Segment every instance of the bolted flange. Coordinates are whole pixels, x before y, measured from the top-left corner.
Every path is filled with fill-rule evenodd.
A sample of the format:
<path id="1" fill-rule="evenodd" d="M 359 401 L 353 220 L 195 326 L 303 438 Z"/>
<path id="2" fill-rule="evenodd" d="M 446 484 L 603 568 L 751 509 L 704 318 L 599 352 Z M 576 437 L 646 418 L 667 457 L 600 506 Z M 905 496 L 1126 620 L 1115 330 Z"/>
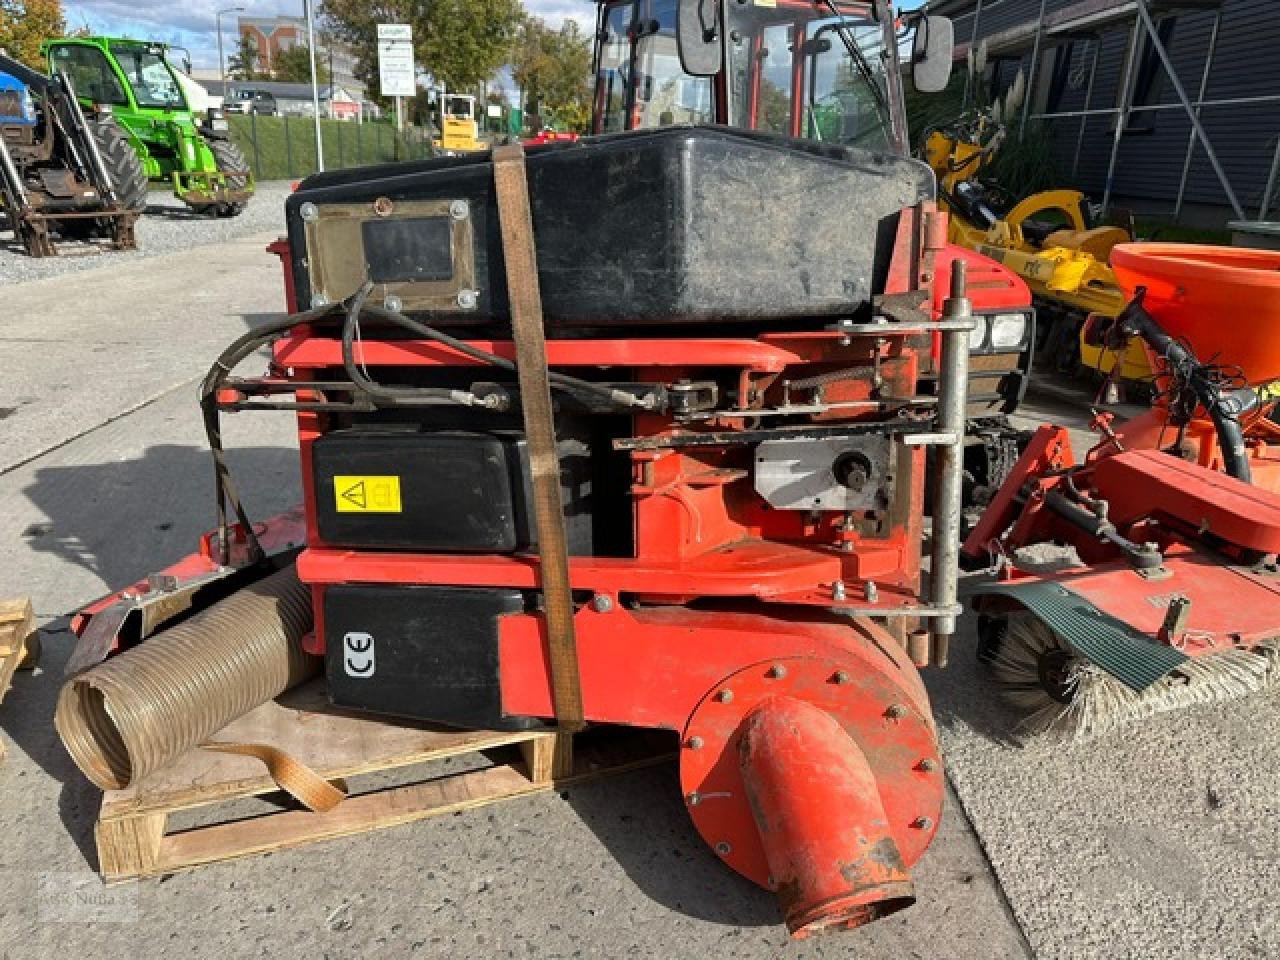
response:
<path id="1" fill-rule="evenodd" d="M 866 669 L 852 656 L 848 665 L 806 656 L 770 660 L 733 673 L 714 685 L 691 715 L 683 733 L 684 750 L 679 751 L 681 787 L 691 819 L 706 842 L 719 853 L 717 844 L 728 843 L 729 852 L 719 854 L 725 863 L 768 890 L 770 872 L 753 812 L 746 796 L 740 756 L 743 721 L 764 699 L 779 696 L 797 698 L 817 705 L 833 717 L 866 756 L 880 790 L 891 833 L 908 867 L 917 861 L 932 838 L 942 808 L 943 779 L 919 774 L 920 758 L 937 756 L 937 742 L 913 665 L 902 655 L 896 661 L 904 679 L 898 683 L 892 670 Z M 890 707 L 910 704 L 894 723 L 884 723 Z M 922 816 L 930 820 L 929 828 L 914 823 Z M 703 745 L 693 749 L 695 739 Z"/>

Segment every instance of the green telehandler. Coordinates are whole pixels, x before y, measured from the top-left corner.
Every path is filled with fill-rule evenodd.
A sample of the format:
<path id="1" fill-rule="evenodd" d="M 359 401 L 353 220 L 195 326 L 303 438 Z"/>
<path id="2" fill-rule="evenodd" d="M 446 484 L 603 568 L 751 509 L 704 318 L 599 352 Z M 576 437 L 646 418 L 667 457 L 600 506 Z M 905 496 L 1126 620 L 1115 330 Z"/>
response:
<path id="1" fill-rule="evenodd" d="M 215 107 L 202 111 L 195 110 L 185 88 L 191 82 L 169 62 L 167 44 L 110 37 L 75 37 L 47 41 L 42 48 L 52 75 L 69 74 L 84 107 L 109 107 L 141 161 L 150 180 L 172 181 L 175 195 L 196 212 L 219 217 L 234 217 L 243 211 L 254 190 L 253 175 L 243 154 L 230 139 L 227 121 Z"/>

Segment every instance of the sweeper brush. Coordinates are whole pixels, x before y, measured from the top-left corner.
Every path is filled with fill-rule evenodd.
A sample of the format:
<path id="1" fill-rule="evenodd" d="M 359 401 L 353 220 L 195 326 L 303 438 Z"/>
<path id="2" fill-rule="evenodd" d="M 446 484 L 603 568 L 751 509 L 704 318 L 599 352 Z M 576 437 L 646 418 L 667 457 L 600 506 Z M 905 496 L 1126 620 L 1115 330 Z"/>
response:
<path id="1" fill-rule="evenodd" d="M 998 558 L 998 579 L 975 590 L 980 619 L 979 657 L 987 663 L 1005 698 L 1023 714 L 1019 733 L 1083 739 L 1114 731 L 1161 712 L 1246 697 L 1275 681 L 1280 653 L 1280 498 L 1275 489 L 1272 382 L 1280 375 L 1280 353 L 1267 341 L 1280 281 L 1280 254 L 1161 245 L 1117 247 L 1131 301 L 1118 318 L 1094 318 L 1085 332 L 1098 344 L 1116 346 L 1140 337 L 1157 371 L 1158 400 L 1152 411 L 1115 428 L 1105 416 L 1094 421 L 1103 439 L 1077 464 L 1065 428 L 1041 426 L 963 547 L 968 559 Z M 1047 546 L 1073 548 L 1077 557 L 1046 573 L 1042 553 Z M 1210 362 L 1196 356 L 1202 344 Z"/>
<path id="2" fill-rule="evenodd" d="M 1234 648 L 1190 659 L 1139 693 L 1104 669 L 1078 653 L 1068 641 L 1030 613 L 1014 613 L 999 627 L 988 626 L 981 657 L 986 660 L 1005 700 L 1025 715 L 1017 727 L 1021 734 L 1068 740 L 1085 740 L 1115 731 L 1148 717 L 1181 708 L 1238 699 L 1260 691 L 1275 682 L 1280 654 L 1280 639 L 1264 642 L 1251 649 Z"/>

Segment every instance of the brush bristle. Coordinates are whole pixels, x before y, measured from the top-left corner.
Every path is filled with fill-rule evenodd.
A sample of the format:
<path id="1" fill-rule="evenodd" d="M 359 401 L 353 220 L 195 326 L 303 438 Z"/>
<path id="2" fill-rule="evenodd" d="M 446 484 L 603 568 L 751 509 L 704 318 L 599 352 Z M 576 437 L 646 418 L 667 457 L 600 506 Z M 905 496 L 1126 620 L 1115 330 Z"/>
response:
<path id="1" fill-rule="evenodd" d="M 1261 690 L 1280 677 L 1280 638 L 1265 641 L 1252 650 L 1237 648 L 1192 658 L 1139 694 L 1098 666 L 1075 654 L 1046 624 L 1030 614 L 1011 615 L 1007 629 L 990 665 L 1006 699 L 1027 714 L 1018 729 L 1028 735 L 1074 741 L 1089 740 L 1153 715 L 1190 706 L 1216 703 L 1240 698 Z M 1056 650 L 1068 654 L 1066 690 L 1071 694 L 1069 703 L 1057 702 L 1042 686 L 1039 673 L 1039 658 Z"/>

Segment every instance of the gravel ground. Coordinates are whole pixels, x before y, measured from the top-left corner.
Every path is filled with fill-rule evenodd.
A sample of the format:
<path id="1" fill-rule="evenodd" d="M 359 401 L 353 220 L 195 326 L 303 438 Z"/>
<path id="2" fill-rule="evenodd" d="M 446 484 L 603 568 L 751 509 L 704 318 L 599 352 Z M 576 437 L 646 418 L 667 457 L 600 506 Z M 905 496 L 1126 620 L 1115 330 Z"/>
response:
<path id="1" fill-rule="evenodd" d="M 167 190 L 152 189 L 147 213 L 137 225 L 138 250 L 125 252 L 99 252 L 88 243 L 59 243 L 60 254 L 57 258 L 32 259 L 18 246 L 11 231 L 0 229 L 0 285 L 13 284 L 74 271 L 104 267 L 115 261 L 133 260 L 230 240 L 276 228 L 283 230 L 283 203 L 289 192 L 289 182 L 275 181 L 257 184 L 257 193 L 240 216 L 229 219 L 213 219 L 193 214 Z"/>

